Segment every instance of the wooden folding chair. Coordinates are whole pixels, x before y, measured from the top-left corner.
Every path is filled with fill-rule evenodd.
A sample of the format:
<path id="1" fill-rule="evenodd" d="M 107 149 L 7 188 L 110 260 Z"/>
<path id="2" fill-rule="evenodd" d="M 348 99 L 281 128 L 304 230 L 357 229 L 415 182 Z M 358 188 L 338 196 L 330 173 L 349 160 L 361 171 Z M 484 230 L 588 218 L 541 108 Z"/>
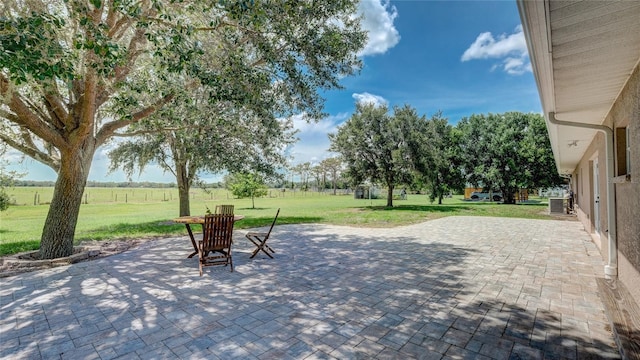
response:
<path id="1" fill-rule="evenodd" d="M 217 214 L 234 214 L 234 205 L 216 205 L 215 212 Z"/>
<path id="2" fill-rule="evenodd" d="M 268 232 L 250 232 L 245 235 L 256 247 L 252 254 L 249 258 L 254 258 L 259 251 L 263 251 L 265 254 L 271 258 L 274 257 L 268 252 L 275 253 L 275 251 L 268 245 L 266 243 L 275 224 L 279 214 L 280 209 L 278 209 L 274 219 Z"/>
<path id="3" fill-rule="evenodd" d="M 203 273 L 203 267 L 215 265 L 230 265 L 231 272 L 233 272 L 233 267 L 231 250 L 234 220 L 234 214 L 206 214 L 203 226 L 203 238 L 198 244 L 199 265 L 200 277 Z"/>

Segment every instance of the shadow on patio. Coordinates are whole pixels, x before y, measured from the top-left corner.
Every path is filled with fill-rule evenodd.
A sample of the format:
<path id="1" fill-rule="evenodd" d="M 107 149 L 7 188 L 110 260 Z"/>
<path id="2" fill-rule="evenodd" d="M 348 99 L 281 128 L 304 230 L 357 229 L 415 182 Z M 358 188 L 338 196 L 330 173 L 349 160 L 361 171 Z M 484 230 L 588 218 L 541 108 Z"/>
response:
<path id="1" fill-rule="evenodd" d="M 260 258 L 248 259 L 251 248 L 240 232 L 236 235 L 233 273 L 226 267 L 209 268 L 201 279 L 198 275 L 196 258 L 186 259 L 190 246 L 186 237 L 158 240 L 131 251 L 104 259 L 2 279 L 0 318 L 1 341 L 0 356 L 14 358 L 107 358 L 125 355 L 136 358 L 208 357 L 231 358 L 371 358 L 454 358 L 458 357 L 497 358 L 597 358 L 617 356 L 610 336 L 595 309 L 593 314 L 575 312 L 571 317 L 552 310 L 552 301 L 541 294 L 537 296 L 518 283 L 500 282 L 501 264 L 488 265 L 483 258 L 496 249 L 484 247 L 481 239 L 462 242 L 427 236 L 444 230 L 432 227 L 452 226 L 443 219 L 411 227 L 391 229 L 363 229 L 318 225 L 277 226 L 272 237 L 276 259 Z"/>

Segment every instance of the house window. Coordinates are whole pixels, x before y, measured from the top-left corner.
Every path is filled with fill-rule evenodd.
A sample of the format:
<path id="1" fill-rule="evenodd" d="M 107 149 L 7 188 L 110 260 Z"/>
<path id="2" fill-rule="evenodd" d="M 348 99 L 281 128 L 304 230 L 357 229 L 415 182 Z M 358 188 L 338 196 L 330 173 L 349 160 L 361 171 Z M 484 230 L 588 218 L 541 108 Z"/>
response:
<path id="1" fill-rule="evenodd" d="M 616 150 L 617 176 L 622 176 L 626 175 L 630 173 L 630 155 L 631 151 L 630 136 L 630 130 L 628 126 L 623 128 L 616 128 Z"/>
<path id="2" fill-rule="evenodd" d="M 626 173 L 629 174 L 631 173 L 631 134 L 630 127 L 627 127 L 626 130 Z"/>

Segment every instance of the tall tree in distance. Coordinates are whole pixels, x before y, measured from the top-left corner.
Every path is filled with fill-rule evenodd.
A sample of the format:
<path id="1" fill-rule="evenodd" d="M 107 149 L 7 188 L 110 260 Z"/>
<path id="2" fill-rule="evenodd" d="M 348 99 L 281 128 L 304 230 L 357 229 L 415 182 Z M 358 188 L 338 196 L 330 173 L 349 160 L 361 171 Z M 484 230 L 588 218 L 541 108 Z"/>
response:
<path id="1" fill-rule="evenodd" d="M 464 178 L 462 175 L 462 160 L 459 149 L 459 132 L 452 126 L 448 123 L 448 119 L 443 117 L 441 112 L 437 112 L 426 122 L 424 143 L 426 148 L 423 154 L 427 159 L 422 164 L 427 164 L 427 168 L 423 168 L 421 172 L 424 178 L 426 184 L 430 191 L 430 201 L 438 200 L 438 204 L 442 204 L 442 200 L 445 194 L 451 191 L 462 190 L 464 187 Z"/>
<path id="2" fill-rule="evenodd" d="M 333 195 L 337 195 L 337 184 L 338 178 L 341 173 L 343 169 L 343 161 L 338 157 L 330 157 L 332 158 L 327 158 L 321 161 L 320 166 L 327 172 L 331 174 L 332 187 L 333 191 Z"/>
<path id="3" fill-rule="evenodd" d="M 284 147 L 294 141 L 291 121 L 277 119 L 272 116 L 260 117 L 251 111 L 222 108 L 222 104 L 211 104 L 203 95 L 193 92 L 173 101 L 170 107 L 163 108 L 143 121 L 131 127 L 123 136 L 133 136 L 133 140 L 120 143 L 109 155 L 111 162 L 110 171 L 122 168 L 130 178 L 136 171 L 142 172 L 148 164 L 156 164 L 162 169 L 175 177 L 179 195 L 179 216 L 190 216 L 190 203 L 189 192 L 192 186 L 198 184 L 200 173 L 239 172 L 255 172 L 267 176 L 273 176 L 279 168 L 286 164 L 283 154 Z"/>
<path id="4" fill-rule="evenodd" d="M 315 179 L 317 190 L 319 192 L 324 190 L 326 185 L 326 170 L 319 164 L 315 164 L 311 169 L 312 174 Z"/>
<path id="5" fill-rule="evenodd" d="M 417 135 L 420 122 L 424 122 L 424 117 L 420 118 L 414 110 L 408 106 L 394 108 L 394 115 L 389 115 L 387 106 L 379 106 L 369 103 L 358 103 L 354 114 L 343 125 L 339 127 L 337 133 L 329 134 L 331 145 L 330 150 L 339 153 L 346 164 L 347 174 L 356 185 L 365 180 L 383 183 L 387 188 L 387 207 L 393 207 L 393 189 L 399 184 L 410 182 L 415 168 L 414 155 L 419 150 L 414 147 L 420 143 L 420 139 Z"/>
<path id="6" fill-rule="evenodd" d="M 303 111 L 311 120 L 322 117 L 323 100 L 318 90 L 337 88 L 342 77 L 356 73 L 362 64 L 357 55 L 366 37 L 355 14 L 357 1 L 286 2 L 282 1 L 169 1 L 73 0 L 29 1 L 7 0 L 0 5 L 0 103 L 0 140 L 55 170 L 57 174 L 55 189 L 41 236 L 40 257 L 49 259 L 71 255 L 82 196 L 95 151 L 119 132 L 157 112 L 176 97 L 175 91 L 165 86 L 154 86 L 176 77 L 185 78 L 184 88 L 190 89 L 203 87 L 211 103 L 231 103 L 235 109 L 249 109 L 257 114 L 282 117 Z"/>
<path id="7" fill-rule="evenodd" d="M 475 185 L 481 185 L 488 190 L 501 190 L 504 203 L 511 204 L 515 203 L 515 194 L 522 188 L 531 188 L 561 184 L 562 180 L 555 172 L 555 166 L 548 137 L 544 136 L 544 120 L 541 115 L 532 113 L 507 112 L 503 114 L 473 115 L 460 121 L 457 126 L 461 133 L 461 147 L 465 162 L 464 166 L 468 181 Z"/>
<path id="8" fill-rule="evenodd" d="M 251 198 L 252 204 L 252 209 L 255 209 L 255 198 L 267 195 L 268 191 L 263 178 L 256 174 L 244 172 L 245 173 L 235 173 L 225 176 L 224 181 L 227 189 L 231 191 L 233 195 L 239 198 Z"/>

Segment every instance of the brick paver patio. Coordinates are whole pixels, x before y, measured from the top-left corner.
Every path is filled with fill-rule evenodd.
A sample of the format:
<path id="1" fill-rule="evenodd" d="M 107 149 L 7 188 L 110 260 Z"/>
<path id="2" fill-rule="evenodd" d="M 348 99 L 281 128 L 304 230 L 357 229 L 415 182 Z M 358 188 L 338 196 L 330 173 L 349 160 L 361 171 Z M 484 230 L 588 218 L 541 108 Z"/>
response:
<path id="1" fill-rule="evenodd" d="M 570 359 L 619 358 L 599 296 L 595 278 L 602 273 L 603 260 L 579 222 L 470 217 L 450 217 L 410 226 L 388 229 L 369 229 L 322 225 L 277 225 L 269 241 L 277 253 L 273 261 L 264 256 L 248 259 L 251 248 L 238 229 L 234 257 L 235 273 L 224 267 L 207 268 L 203 277 L 198 276 L 197 258 L 186 259 L 192 248 L 186 236 L 159 240 L 121 254 L 102 259 L 0 279 L 0 359 L 161 359 L 165 358 L 240 359 L 406 359 Z"/>

